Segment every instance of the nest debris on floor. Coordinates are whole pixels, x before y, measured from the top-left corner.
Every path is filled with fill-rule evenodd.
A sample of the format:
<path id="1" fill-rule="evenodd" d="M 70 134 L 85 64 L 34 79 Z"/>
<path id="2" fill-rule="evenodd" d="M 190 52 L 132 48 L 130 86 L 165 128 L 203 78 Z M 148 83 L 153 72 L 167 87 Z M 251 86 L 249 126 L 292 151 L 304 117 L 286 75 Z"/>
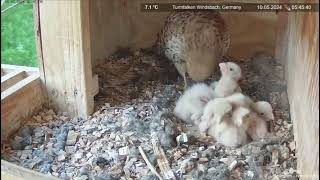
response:
<path id="1" fill-rule="evenodd" d="M 177 74 L 172 65 L 149 52 L 140 51 L 133 53 L 128 53 L 126 57 L 111 56 L 104 64 L 99 64 L 96 70 L 99 76 L 100 92 L 96 98 L 97 110 L 89 119 L 73 118 L 68 118 L 66 113 L 56 113 L 49 109 L 45 109 L 33 118 L 16 134 L 7 148 L 3 148 L 1 154 L 2 158 L 16 164 L 64 179 L 74 179 L 78 180 L 91 179 L 159 179 L 150 169 L 152 165 L 163 179 L 297 179 L 296 167 L 295 146 L 293 139 L 293 129 L 290 117 L 282 66 L 276 62 L 273 58 L 265 56 L 257 56 L 247 61 L 235 61 L 241 66 L 243 73 L 243 79 L 240 84 L 242 90 L 254 100 L 265 100 L 271 103 L 274 109 L 275 119 L 270 126 L 271 135 L 238 148 L 228 148 L 216 143 L 209 137 L 199 136 L 194 129 L 174 117 L 172 113 L 176 99 L 182 95 L 181 87 L 183 83 L 181 79 L 177 80 Z M 219 78 L 219 73 L 215 73 L 214 79 Z M 148 158 L 149 166 L 144 160 Z M 173 69 L 170 73 L 168 68 Z"/>
<path id="2" fill-rule="evenodd" d="M 148 49 L 134 52 L 134 53 L 127 49 L 120 49 L 111 56 L 97 64 L 95 70 L 99 78 L 99 93 L 95 98 L 96 106 L 98 107 L 106 102 L 107 102 L 112 106 L 121 104 L 137 98 L 141 99 L 144 96 L 151 98 L 151 92 L 158 90 L 164 84 L 173 84 L 176 82 L 178 75 L 173 65 L 164 59 L 155 55 L 152 49 Z"/>

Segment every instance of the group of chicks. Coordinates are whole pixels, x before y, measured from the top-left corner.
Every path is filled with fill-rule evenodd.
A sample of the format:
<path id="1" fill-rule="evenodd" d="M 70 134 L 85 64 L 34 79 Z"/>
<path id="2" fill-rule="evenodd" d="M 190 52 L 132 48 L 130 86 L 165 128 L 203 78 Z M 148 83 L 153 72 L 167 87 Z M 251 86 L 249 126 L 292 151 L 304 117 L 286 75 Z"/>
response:
<path id="1" fill-rule="evenodd" d="M 268 133 L 267 122 L 274 119 L 271 105 L 266 101 L 253 102 L 249 97 L 244 95 L 239 87 L 238 82 L 241 77 L 241 68 L 233 62 L 219 63 L 223 56 L 225 56 L 231 44 L 231 37 L 226 24 L 223 18 L 219 12 L 209 11 L 185 11 L 181 12 L 174 12 L 169 15 L 160 33 L 156 42 L 157 51 L 159 55 L 163 55 L 171 61 L 172 61 L 179 73 L 183 78 L 186 91 L 184 93 L 177 102 L 173 113 L 179 118 L 186 122 L 197 126 L 200 131 L 213 137 L 220 143 L 230 147 L 237 147 L 250 141 L 250 139 L 255 140 L 262 138 Z M 187 76 L 196 81 L 203 81 L 207 79 L 214 73 L 215 68 L 219 65 L 222 76 L 219 81 L 213 83 L 209 86 L 204 83 L 199 83 L 194 85 L 187 89 Z"/>
<path id="2" fill-rule="evenodd" d="M 236 64 L 232 62 L 223 62 L 219 64 L 222 77 L 219 80 L 208 85 L 204 83 L 199 83 L 195 84 L 186 90 L 176 103 L 174 114 L 179 118 L 185 122 L 197 126 L 199 131 L 213 137 L 217 142 L 229 147 L 237 147 L 247 143 L 252 140 L 256 140 L 262 138 L 267 135 L 268 132 L 267 121 L 274 120 L 273 110 L 271 106 L 268 102 L 264 101 L 253 102 L 249 97 L 243 94 L 238 82 L 241 77 L 241 68 Z"/>

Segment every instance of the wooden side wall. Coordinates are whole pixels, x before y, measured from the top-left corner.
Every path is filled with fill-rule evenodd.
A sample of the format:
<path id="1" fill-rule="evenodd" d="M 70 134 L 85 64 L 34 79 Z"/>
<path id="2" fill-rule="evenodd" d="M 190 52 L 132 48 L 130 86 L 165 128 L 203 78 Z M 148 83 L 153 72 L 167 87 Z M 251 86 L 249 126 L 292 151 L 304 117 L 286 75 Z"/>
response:
<path id="1" fill-rule="evenodd" d="M 25 67 L 21 66 L 5 65 L 1 64 L 2 68 L 6 70 L 11 70 L 9 73 L 1 77 L 1 145 L 5 141 L 7 141 L 9 136 L 20 128 L 25 122 L 31 118 L 31 116 L 38 112 L 44 103 L 45 99 L 42 85 L 40 80 L 39 71 L 37 68 Z"/>
<path id="2" fill-rule="evenodd" d="M 94 96 L 98 89 L 97 78 L 92 74 L 91 61 L 90 27 L 89 14 L 89 0 L 73 1 L 64 1 L 38 0 L 35 6 L 35 15 L 37 38 L 37 43 L 40 60 L 41 79 L 46 88 L 49 102 L 56 110 L 63 111 L 68 111 L 70 114 L 85 117 L 91 114 L 94 109 Z"/>
<path id="3" fill-rule="evenodd" d="M 108 56 L 115 51 L 118 47 L 131 48 L 135 49 L 140 48 L 146 48 L 152 46 L 156 40 L 157 34 L 160 30 L 170 12 L 140 12 L 140 4 L 144 2 L 156 2 L 156 0 L 147 1 L 145 0 L 111 0 L 107 3 L 103 0 L 90 0 L 90 24 L 93 65 L 97 59 L 102 59 Z M 230 29 L 232 36 L 231 49 L 229 55 L 241 58 L 249 57 L 250 56 L 257 52 L 265 52 L 274 55 L 276 35 L 276 29 L 277 15 L 273 12 L 265 13 L 251 12 L 229 13 L 222 13 Z M 161 3 L 175 2 L 171 0 L 162 0 Z M 200 0 L 199 2 L 213 2 L 208 0 Z M 235 2 L 249 2 L 244 0 L 232 1 Z M 225 1 L 213 1 L 216 2 L 232 2 L 224 0 Z M 194 1 L 184 1 L 189 3 Z M 249 1 L 253 3 L 259 1 Z M 272 1 L 264 1 L 268 2 Z"/>
<path id="4" fill-rule="evenodd" d="M 298 171 L 300 175 L 300 179 L 319 179 L 319 95 L 319 13 L 280 13 L 279 18 L 279 23 L 277 45 L 277 50 L 276 54 L 278 58 L 284 60 L 282 61 L 286 68 L 286 77 L 288 88 L 288 95 L 290 106 L 291 118 L 294 125 L 294 133 L 296 144 L 296 154 L 298 161 Z"/>

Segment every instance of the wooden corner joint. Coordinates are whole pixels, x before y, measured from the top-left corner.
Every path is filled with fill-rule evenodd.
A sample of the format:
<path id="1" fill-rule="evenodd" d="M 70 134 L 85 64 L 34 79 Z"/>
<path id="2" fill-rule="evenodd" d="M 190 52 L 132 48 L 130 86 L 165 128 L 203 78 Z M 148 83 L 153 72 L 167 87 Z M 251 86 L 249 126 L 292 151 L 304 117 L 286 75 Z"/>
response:
<path id="1" fill-rule="evenodd" d="M 93 97 L 98 94 L 99 90 L 98 77 L 97 73 L 96 75 L 95 73 L 92 77 L 92 79 L 90 87 L 91 88 L 90 92 L 92 97 Z"/>

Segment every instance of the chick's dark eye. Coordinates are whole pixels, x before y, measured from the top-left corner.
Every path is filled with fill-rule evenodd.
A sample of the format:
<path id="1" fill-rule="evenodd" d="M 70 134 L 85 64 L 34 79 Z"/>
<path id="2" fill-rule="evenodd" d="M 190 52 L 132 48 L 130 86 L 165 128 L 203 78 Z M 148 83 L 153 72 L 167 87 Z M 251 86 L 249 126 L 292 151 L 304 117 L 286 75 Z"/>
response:
<path id="1" fill-rule="evenodd" d="M 260 113 L 260 115 L 264 115 L 264 113 Z"/>
<path id="2" fill-rule="evenodd" d="M 230 68 L 230 71 L 233 71 L 233 68 Z"/>

